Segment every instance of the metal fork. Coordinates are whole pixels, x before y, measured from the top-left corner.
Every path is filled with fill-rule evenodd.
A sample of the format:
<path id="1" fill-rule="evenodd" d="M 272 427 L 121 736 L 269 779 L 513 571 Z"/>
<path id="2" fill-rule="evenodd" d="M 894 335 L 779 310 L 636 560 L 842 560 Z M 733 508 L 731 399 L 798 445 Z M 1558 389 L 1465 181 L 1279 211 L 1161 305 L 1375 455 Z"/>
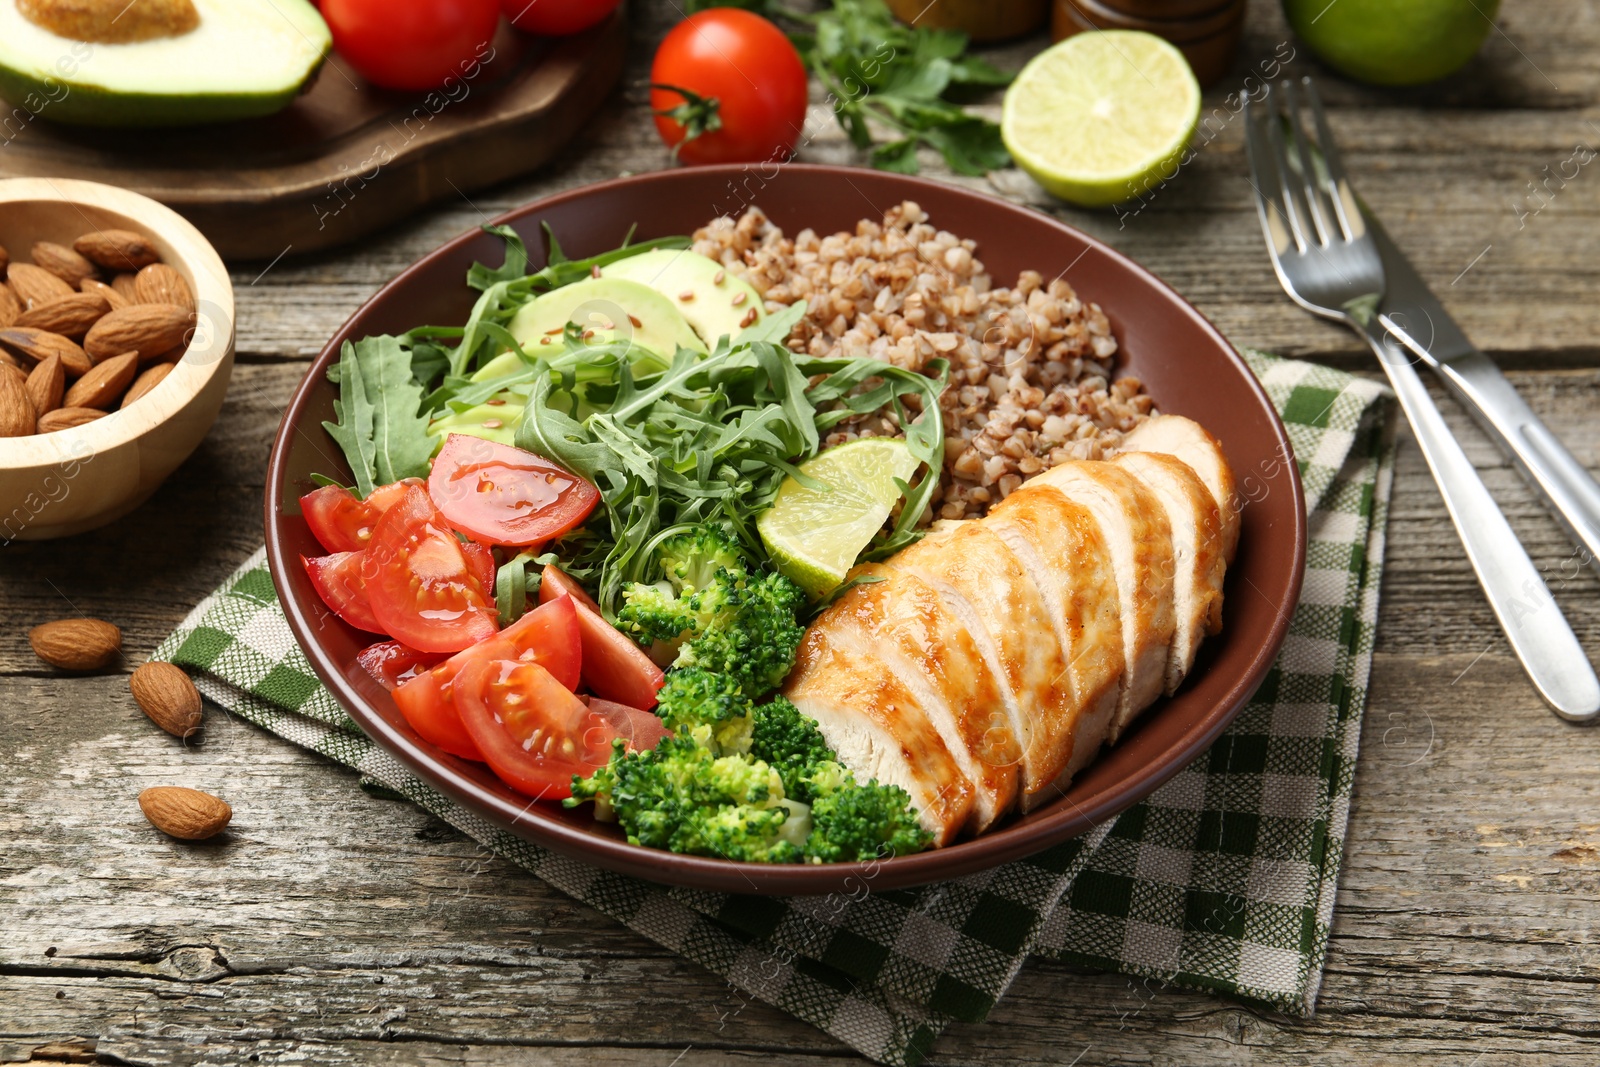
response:
<path id="1" fill-rule="evenodd" d="M 1438 411 L 1404 347 L 1377 312 L 1386 288 L 1383 262 L 1348 179 L 1311 79 L 1301 81 L 1317 135 L 1314 152 L 1303 127 L 1297 91 L 1289 80 L 1265 89 L 1259 101 L 1245 100 L 1247 148 L 1261 222 L 1277 276 L 1290 297 L 1309 312 L 1349 325 L 1368 342 L 1385 370 L 1443 498 L 1467 556 L 1506 637 L 1544 701 L 1564 720 L 1588 723 L 1600 716 L 1600 681 L 1538 571 Z"/>

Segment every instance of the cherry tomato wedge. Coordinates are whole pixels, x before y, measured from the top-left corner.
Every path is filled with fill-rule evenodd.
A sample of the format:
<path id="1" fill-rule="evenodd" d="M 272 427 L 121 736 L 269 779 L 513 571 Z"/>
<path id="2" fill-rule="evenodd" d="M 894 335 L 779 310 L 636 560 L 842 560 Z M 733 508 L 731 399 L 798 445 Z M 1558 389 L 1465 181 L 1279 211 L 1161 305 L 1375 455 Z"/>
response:
<path id="1" fill-rule="evenodd" d="M 314 586 L 324 602 L 336 615 L 352 626 L 375 633 L 387 632 L 374 615 L 366 593 L 363 567 L 365 554 L 360 551 L 345 551 L 322 557 L 302 557 L 302 561 Z"/>
<path id="2" fill-rule="evenodd" d="M 670 736 L 670 732 L 655 714 L 612 701 L 592 696 L 583 698 L 590 710 L 601 716 L 626 743 L 628 750 L 633 751 L 652 750 L 665 737 Z"/>
<path id="3" fill-rule="evenodd" d="M 600 613 L 582 602 L 576 602 L 576 609 L 583 649 L 582 679 L 599 696 L 634 708 L 651 709 L 657 704 L 656 693 L 665 682 L 663 671 L 633 641 L 606 621 Z M 562 585 L 575 586 L 570 578 L 551 568 L 546 568 L 540 587 L 540 600 L 577 599 L 567 595 Z"/>
<path id="4" fill-rule="evenodd" d="M 478 747 L 465 731 L 454 704 L 454 683 L 462 671 L 473 663 L 494 658 L 539 663 L 569 690 L 578 686 L 581 668 L 581 643 L 577 614 L 571 599 L 563 597 L 540 606 L 488 640 L 472 646 L 403 683 L 394 693 L 397 706 L 418 734 L 449 753 L 482 761 Z"/>
<path id="5" fill-rule="evenodd" d="M 381 517 L 361 563 L 372 614 L 384 632 L 421 652 L 453 652 L 495 635 L 497 624 L 492 592 L 469 565 L 461 544 L 424 490 L 408 485 L 400 501 Z"/>
<path id="6" fill-rule="evenodd" d="M 381 685 L 391 692 L 412 678 L 427 671 L 442 662 L 444 655 L 435 653 L 423 653 L 395 641 L 387 641 L 371 645 L 357 654 L 357 662 Z"/>
<path id="7" fill-rule="evenodd" d="M 547 565 L 542 572 L 541 583 L 550 583 L 553 591 L 547 594 L 541 585 L 540 597 L 542 602 L 563 594 L 572 596 L 577 602 L 597 614 L 602 613 L 599 605 L 583 588 L 579 583 L 553 565 Z"/>
<path id="8" fill-rule="evenodd" d="M 511 787 L 536 799 L 559 799 L 570 796 L 573 775 L 586 775 L 609 761 L 611 740 L 618 734 L 601 715 L 593 712 L 539 664 L 507 659 L 477 659 L 462 670 L 454 685 L 454 700 L 462 722 L 492 770 Z"/>
<path id="9" fill-rule="evenodd" d="M 492 599 L 497 569 L 491 548 L 472 540 L 461 544 L 461 548 L 469 570 L 477 579 L 484 590 Z"/>
<path id="10" fill-rule="evenodd" d="M 299 498 L 302 513 L 313 535 L 331 553 L 363 550 L 370 542 L 372 531 L 381 515 L 402 498 L 406 485 L 423 485 L 422 480 L 414 478 L 375 488 L 365 500 L 358 499 L 349 489 L 335 485 L 324 486 Z"/>
<path id="11" fill-rule="evenodd" d="M 510 446 L 463 434 L 451 434 L 434 460 L 427 491 L 452 527 L 477 540 L 491 544 L 524 546 L 551 540 L 582 524 L 600 500 L 596 486 L 541 457 Z"/>
<path id="12" fill-rule="evenodd" d="M 419 736 L 446 752 L 463 758 L 484 762 L 483 755 L 462 724 L 453 702 L 454 671 L 442 677 L 448 663 L 411 678 L 394 690 L 393 697 L 402 715 Z"/>

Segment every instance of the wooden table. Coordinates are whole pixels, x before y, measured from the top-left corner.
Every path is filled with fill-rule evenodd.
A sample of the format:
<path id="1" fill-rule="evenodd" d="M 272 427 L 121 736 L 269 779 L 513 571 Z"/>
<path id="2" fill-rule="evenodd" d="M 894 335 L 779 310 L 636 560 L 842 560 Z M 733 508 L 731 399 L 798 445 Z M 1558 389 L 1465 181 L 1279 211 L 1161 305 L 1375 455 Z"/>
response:
<path id="1" fill-rule="evenodd" d="M 264 463 L 282 405 L 326 336 L 378 286 L 431 247 L 495 213 L 547 193 L 669 164 L 645 114 L 645 71 L 675 5 L 637 13 L 626 86 L 561 164 L 525 181 L 431 211 L 344 254 L 233 265 L 239 305 L 238 362 L 226 408 L 206 442 L 150 503 L 111 528 L 70 540 L 0 550 L 0 673 L 0 1060 L 73 1056 L 110 1063 L 313 1062 L 630 1064 L 822 1063 L 853 1055 L 829 1038 L 562 896 L 409 805 L 364 796 L 348 772 L 219 713 L 193 751 L 153 731 L 131 701 L 124 672 L 69 680 L 41 666 L 25 643 L 30 625 L 83 612 L 119 622 L 133 664 L 260 543 Z M 934 1053 L 937 1064 L 1400 1063 L 1493 1067 L 1600 1060 L 1600 734 L 1567 727 L 1543 710 L 1498 634 L 1418 453 L 1401 444 L 1379 636 L 1347 852 L 1319 1015 L 1305 1022 L 1174 989 L 1150 993 L 1123 977 L 1031 962 L 987 1024 L 954 1026 Z M 1389 93 L 1321 79 L 1357 185 L 1469 332 L 1583 461 L 1600 467 L 1600 162 L 1535 200 L 1529 191 L 1600 146 L 1600 20 L 1587 1 L 1510 5 L 1469 73 L 1436 88 Z M 1352 336 L 1300 313 L 1280 293 L 1260 244 L 1238 122 L 1224 101 L 1260 60 L 1297 48 L 1273 4 L 1257 2 L 1236 74 L 1208 95 L 1214 131 L 1195 161 L 1130 218 L 1051 205 L 1016 171 L 963 183 L 1024 200 L 1105 238 L 1165 276 L 1238 342 L 1373 373 L 1376 366 Z M 1600 585 L 1498 453 L 1448 404 L 1444 408 L 1589 649 L 1600 653 Z M 234 801 L 236 819 L 226 844 L 194 847 L 160 839 L 141 819 L 133 798 L 147 784 L 210 786 Z M 856 161 L 818 106 L 806 159 Z M 1015 65 L 1039 43 L 1000 52 Z"/>

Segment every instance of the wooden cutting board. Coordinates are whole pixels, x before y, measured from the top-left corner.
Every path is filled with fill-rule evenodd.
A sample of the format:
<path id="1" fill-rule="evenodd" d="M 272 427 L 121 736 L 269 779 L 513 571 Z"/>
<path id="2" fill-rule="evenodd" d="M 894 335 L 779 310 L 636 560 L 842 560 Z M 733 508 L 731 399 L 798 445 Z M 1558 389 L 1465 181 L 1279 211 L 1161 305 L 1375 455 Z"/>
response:
<path id="1" fill-rule="evenodd" d="M 47 109 L 35 117 L 14 108 L 0 155 L 0 177 L 83 178 L 131 189 L 163 202 L 191 220 L 227 259 L 259 259 L 308 252 L 350 242 L 441 197 L 460 196 L 533 169 L 547 161 L 585 124 L 621 75 L 627 38 L 621 7 L 603 25 L 561 40 L 532 38 L 503 25 L 482 61 L 440 91 L 424 95 L 388 92 L 371 86 L 332 55 L 309 90 L 279 114 L 234 123 L 173 129 L 95 129 L 50 123 Z"/>

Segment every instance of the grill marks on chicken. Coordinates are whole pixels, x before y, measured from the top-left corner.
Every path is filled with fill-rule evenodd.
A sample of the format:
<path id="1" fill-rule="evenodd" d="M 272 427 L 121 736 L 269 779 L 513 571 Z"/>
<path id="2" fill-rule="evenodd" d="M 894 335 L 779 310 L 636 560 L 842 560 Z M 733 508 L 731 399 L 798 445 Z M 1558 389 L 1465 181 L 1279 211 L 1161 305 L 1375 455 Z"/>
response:
<path id="1" fill-rule="evenodd" d="M 937 844 L 983 830 L 1015 808 L 1026 812 L 1056 798 L 1105 742 L 1114 742 L 1147 706 L 1182 683 L 1205 636 L 1220 629 L 1223 573 L 1239 534 L 1231 474 L 1217 441 L 1189 419 L 1159 415 L 1140 425 L 1114 460 L 1063 464 L 1035 477 L 981 518 L 936 531 L 885 563 L 857 569 L 879 581 L 858 585 L 823 613 L 808 631 L 784 692 L 804 713 L 816 718 L 826 739 L 859 780 L 874 779 L 906 787 Z"/>

